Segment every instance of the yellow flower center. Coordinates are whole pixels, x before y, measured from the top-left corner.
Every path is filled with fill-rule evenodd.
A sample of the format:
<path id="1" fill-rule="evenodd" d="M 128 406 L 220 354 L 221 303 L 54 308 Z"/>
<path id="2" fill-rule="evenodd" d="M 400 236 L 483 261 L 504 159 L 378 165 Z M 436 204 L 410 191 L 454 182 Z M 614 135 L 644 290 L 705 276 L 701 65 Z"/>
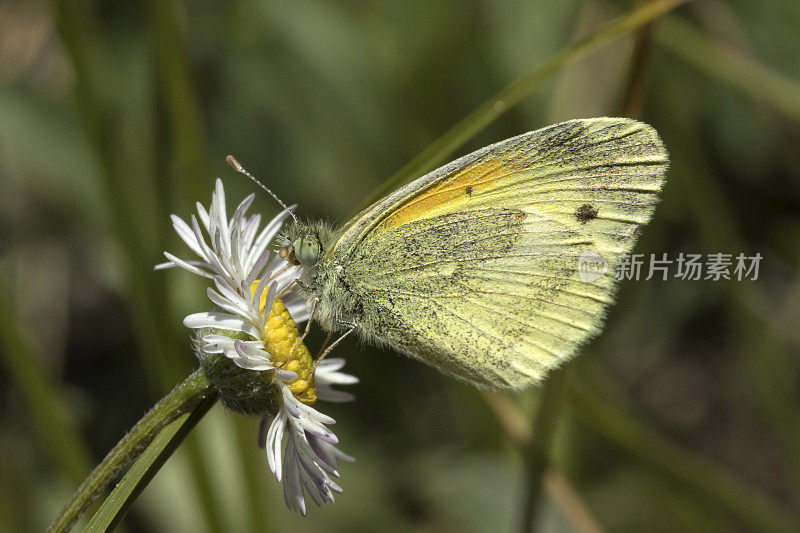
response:
<path id="1" fill-rule="evenodd" d="M 278 369 L 296 372 L 298 378 L 286 384 L 297 400 L 307 405 L 313 404 L 317 398 L 311 371 L 313 364 L 313 359 L 307 347 L 302 343 L 298 344 L 300 334 L 294 321 L 280 298 L 275 298 L 264 327 L 263 337 L 266 349 L 271 356 L 271 360 Z M 265 310 L 267 290 L 261 293 L 260 310 L 263 317 Z M 259 281 L 257 279 L 250 287 L 251 294 L 254 294 Z"/>

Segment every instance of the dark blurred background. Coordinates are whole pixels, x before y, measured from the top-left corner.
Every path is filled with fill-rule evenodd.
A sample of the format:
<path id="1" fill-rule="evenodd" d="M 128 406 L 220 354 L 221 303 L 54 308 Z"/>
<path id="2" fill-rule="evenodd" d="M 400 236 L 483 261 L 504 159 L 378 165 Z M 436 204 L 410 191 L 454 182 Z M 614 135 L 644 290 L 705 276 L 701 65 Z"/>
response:
<path id="1" fill-rule="evenodd" d="M 532 512 L 536 528 L 547 531 L 753 531 L 790 529 L 800 510 L 800 402 L 797 388 L 800 302 L 800 4 L 794 0 L 691 2 L 528 85 L 522 101 L 447 157 L 570 117 L 633 115 L 657 127 L 673 160 L 662 202 L 636 248 L 641 253 L 717 252 L 763 256 L 758 281 L 625 281 L 604 332 L 547 387 L 509 397 L 483 394 L 395 354 L 349 343 L 336 352 L 349 358 L 347 369 L 361 378 L 355 403 L 322 406 L 334 418 L 342 449 L 358 458 L 342 467 L 344 494 L 303 520 L 291 514 L 256 442 L 257 423 L 215 407 L 137 500 L 124 524 L 128 531 L 520 531 Z M 152 272 L 164 249 L 188 256 L 169 224 L 169 212 L 187 217 L 196 200 L 208 204 L 214 177 L 223 177 L 232 204 L 256 189 L 224 164 L 229 152 L 302 214 L 346 221 L 381 183 L 501 88 L 544 64 L 556 53 L 648 2 L 592 0 L 532 1 L 177 2 L 0 0 L 0 419 L 0 529 L 37 532 L 46 526 L 89 470 L 160 396 L 194 367 L 184 315 L 209 308 L 202 282 L 184 271 Z M 260 193 L 254 209 L 272 217 L 278 206 Z M 543 496 L 530 480 L 545 468 Z"/>

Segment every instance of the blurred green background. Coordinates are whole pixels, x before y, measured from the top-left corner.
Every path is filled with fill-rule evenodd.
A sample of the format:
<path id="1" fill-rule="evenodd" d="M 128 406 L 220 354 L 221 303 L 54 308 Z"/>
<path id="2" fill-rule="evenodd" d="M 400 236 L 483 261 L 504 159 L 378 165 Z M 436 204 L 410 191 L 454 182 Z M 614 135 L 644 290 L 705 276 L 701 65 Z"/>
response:
<path id="1" fill-rule="evenodd" d="M 793 529 L 800 515 L 800 400 L 798 396 L 800 283 L 800 4 L 794 0 L 686 3 L 651 25 L 640 26 L 578 61 L 555 65 L 550 76 L 524 86 L 522 101 L 445 158 L 564 119 L 605 115 L 634 115 L 657 127 L 673 159 L 662 203 L 636 248 L 640 253 L 760 253 L 764 256 L 758 281 L 636 281 L 624 282 L 603 334 L 546 386 L 511 397 L 485 395 L 395 354 L 348 342 L 336 355 L 349 357 L 346 369 L 360 377 L 356 403 L 321 407 L 335 418 L 342 449 L 358 458 L 342 467 L 344 494 L 304 519 L 291 514 L 256 442 L 257 422 L 214 408 L 136 502 L 125 522 L 126 531 L 523 531 L 529 522 L 542 531 L 753 531 Z M 187 217 L 195 201 L 208 202 L 214 177 L 225 179 L 230 205 L 255 189 L 223 162 L 229 152 L 302 214 L 344 221 L 382 182 L 504 86 L 545 64 L 563 49 L 648 2 L 584 0 L 502 1 L 94 2 L 0 0 L 0 413 L 0 529 L 38 532 L 47 525 L 90 469 L 159 397 L 194 367 L 184 315 L 209 308 L 202 282 L 184 271 L 152 272 L 164 249 L 187 257 L 168 220 L 169 212 Z M 276 203 L 259 193 L 254 210 L 277 214 Z"/>

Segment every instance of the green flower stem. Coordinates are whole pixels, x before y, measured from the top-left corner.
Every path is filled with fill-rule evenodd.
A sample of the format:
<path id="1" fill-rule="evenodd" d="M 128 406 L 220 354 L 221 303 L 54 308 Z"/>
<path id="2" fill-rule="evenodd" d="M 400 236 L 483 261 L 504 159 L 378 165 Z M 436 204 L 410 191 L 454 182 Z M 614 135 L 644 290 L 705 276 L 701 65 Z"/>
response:
<path id="1" fill-rule="evenodd" d="M 103 460 L 91 473 L 77 490 L 50 527 L 48 531 L 55 533 L 68 531 L 79 517 L 88 507 L 105 489 L 147 446 L 164 426 L 180 415 L 195 408 L 202 400 L 213 396 L 210 384 L 203 371 L 197 370 L 159 401 L 149 412 L 145 414 L 108 454 Z"/>
<path id="2" fill-rule="evenodd" d="M 487 126 L 520 102 L 534 90 L 536 84 L 568 65 L 609 43 L 649 23 L 686 2 L 688 0 L 654 0 L 615 20 L 594 34 L 562 49 L 542 65 L 512 82 L 461 120 L 419 154 L 390 177 L 369 196 L 363 207 L 384 196 L 401 184 L 420 176 L 440 163 Z"/>
<path id="3" fill-rule="evenodd" d="M 212 395 L 201 399 L 192 410 L 181 415 L 167 425 L 158 433 L 102 504 L 85 528 L 84 533 L 105 533 L 115 530 L 137 498 L 196 425 L 207 413 L 216 402 L 216 396 Z"/>

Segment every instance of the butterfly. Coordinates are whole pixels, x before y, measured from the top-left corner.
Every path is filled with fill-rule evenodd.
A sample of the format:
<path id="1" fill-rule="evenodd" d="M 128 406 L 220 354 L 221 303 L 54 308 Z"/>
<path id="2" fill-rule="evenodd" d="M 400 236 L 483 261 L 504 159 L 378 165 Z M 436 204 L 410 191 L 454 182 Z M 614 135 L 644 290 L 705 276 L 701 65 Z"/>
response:
<path id="1" fill-rule="evenodd" d="M 613 300 L 617 284 L 613 274 L 619 257 L 632 251 L 640 228 L 651 219 L 666 177 L 669 157 L 656 131 L 647 124 L 624 118 L 591 118 L 564 122 L 526 133 L 477 150 L 423 176 L 372 204 L 338 229 L 325 222 L 302 222 L 296 217 L 285 226 L 279 253 L 292 264 L 303 266 L 298 285 L 308 299 L 312 318 L 328 331 L 343 333 L 337 342 L 354 332 L 369 343 L 391 348 L 480 388 L 515 390 L 541 381 L 549 371 L 574 356 L 580 346 L 600 331 L 606 310 Z M 590 257 L 593 265 L 587 273 L 585 258 Z"/>

